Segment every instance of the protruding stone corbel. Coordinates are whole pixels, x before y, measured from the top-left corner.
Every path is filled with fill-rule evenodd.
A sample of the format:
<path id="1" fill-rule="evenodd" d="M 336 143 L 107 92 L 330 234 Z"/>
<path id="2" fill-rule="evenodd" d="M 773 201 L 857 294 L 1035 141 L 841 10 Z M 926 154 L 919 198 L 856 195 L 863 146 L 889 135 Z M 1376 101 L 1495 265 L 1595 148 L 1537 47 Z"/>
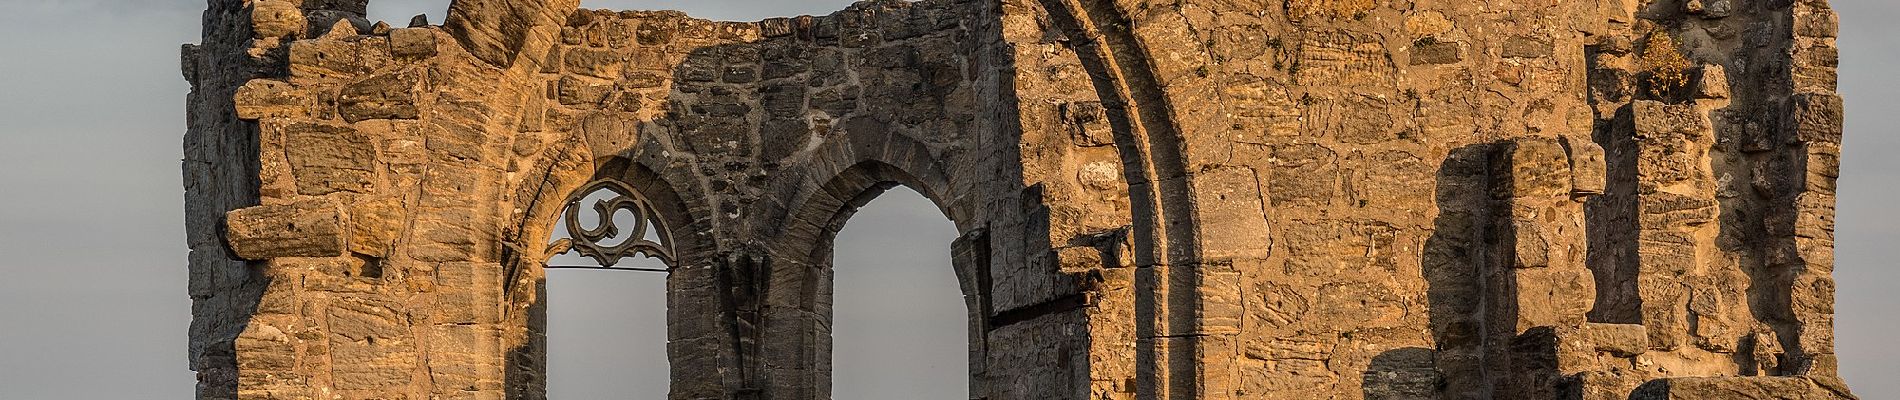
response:
<path id="1" fill-rule="evenodd" d="M 309 115 L 312 107 L 311 98 L 293 85 L 284 81 L 265 79 L 255 79 L 245 83 L 234 95 L 234 102 L 238 118 L 253 121 L 275 117 L 300 117 Z"/>
<path id="2" fill-rule="evenodd" d="M 347 238 L 349 234 L 347 215 L 339 204 L 330 200 L 309 200 L 290 204 L 257 206 L 231 211 L 226 216 L 226 241 L 235 254 L 242 259 L 261 260 L 285 257 L 335 257 L 344 255 L 348 248 Z"/>

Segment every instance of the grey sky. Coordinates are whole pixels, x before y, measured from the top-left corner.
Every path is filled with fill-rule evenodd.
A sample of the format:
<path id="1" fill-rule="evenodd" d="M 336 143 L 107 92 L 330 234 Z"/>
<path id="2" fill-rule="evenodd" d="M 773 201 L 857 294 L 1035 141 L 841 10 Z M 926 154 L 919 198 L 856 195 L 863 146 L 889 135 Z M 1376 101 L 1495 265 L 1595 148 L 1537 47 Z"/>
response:
<path id="1" fill-rule="evenodd" d="M 179 44 L 197 41 L 203 0 L 0 0 L 0 113 L 0 289 L 0 399 L 188 399 L 194 382 L 184 360 L 188 318 L 179 164 L 186 88 L 177 68 Z M 1900 269 L 1891 265 L 1900 235 L 1900 213 L 1890 208 L 1900 193 L 1900 137 L 1889 132 L 1900 124 L 1900 77 L 1900 2 L 1889 0 L 1833 0 L 1842 15 L 1842 90 L 1848 101 L 1848 133 L 1838 225 L 1839 341 L 1844 376 L 1865 399 L 1900 398 L 1900 347 L 1890 341 L 1900 330 Z M 948 265 L 949 224 L 922 198 L 902 191 L 890 193 L 853 219 L 838 243 L 840 344 L 838 356 L 838 399 L 920 398 L 896 390 L 941 393 L 963 383 L 957 366 L 867 367 L 869 360 L 961 359 L 961 318 Z M 653 372 L 658 308 L 639 308 L 659 300 L 657 279 L 634 274 L 579 273 L 555 275 L 551 288 L 555 398 L 645 397 L 664 376 Z M 587 0 L 589 8 L 678 9 L 706 18 L 749 20 L 775 15 L 824 14 L 849 2 L 842 0 Z M 449 0 L 373 0 L 372 18 L 400 23 L 423 11 L 439 22 Z M 922 346 L 931 354 L 899 354 L 896 350 Z M 914 320 L 889 320 L 908 311 L 924 315 Z M 911 381 L 921 376 L 950 376 L 926 382 Z"/>

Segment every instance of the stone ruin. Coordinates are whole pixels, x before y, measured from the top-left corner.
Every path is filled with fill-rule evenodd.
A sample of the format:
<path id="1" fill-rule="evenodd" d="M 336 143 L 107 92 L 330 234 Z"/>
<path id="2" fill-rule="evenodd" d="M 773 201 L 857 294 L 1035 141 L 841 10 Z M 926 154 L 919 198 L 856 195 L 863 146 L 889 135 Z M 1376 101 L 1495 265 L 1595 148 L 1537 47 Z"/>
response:
<path id="1" fill-rule="evenodd" d="M 578 0 L 454 0 L 440 26 L 419 17 L 402 28 L 365 20 L 365 0 L 209 0 L 202 43 L 183 47 L 184 77 L 192 83 L 184 164 L 190 246 L 191 360 L 202 399 L 534 399 L 545 398 L 545 260 L 573 248 L 607 261 L 639 253 L 667 260 L 671 399 L 829 399 L 831 241 L 855 207 L 899 184 L 930 197 L 962 234 L 950 248 L 969 312 L 972 399 L 1852 399 L 1838 376 L 1833 331 L 1832 231 L 1842 129 L 1834 14 L 1825 0 L 888 0 L 858 3 L 832 15 L 716 23 L 673 12 L 579 11 Z M 585 208 L 638 215 L 631 230 L 607 220 L 554 242 L 556 224 Z M 603 189 L 613 201 L 584 205 L 578 196 Z"/>

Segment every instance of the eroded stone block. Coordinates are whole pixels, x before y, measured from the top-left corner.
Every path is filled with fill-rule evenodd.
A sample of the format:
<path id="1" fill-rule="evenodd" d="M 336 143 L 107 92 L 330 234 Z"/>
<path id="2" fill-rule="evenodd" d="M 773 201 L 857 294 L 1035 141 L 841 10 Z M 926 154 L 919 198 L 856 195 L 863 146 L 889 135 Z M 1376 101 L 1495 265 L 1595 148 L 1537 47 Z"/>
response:
<path id="1" fill-rule="evenodd" d="M 238 257 L 250 260 L 263 260 L 282 257 L 331 257 L 344 255 L 347 242 L 344 230 L 348 223 L 340 206 L 328 200 L 311 200 L 292 204 L 259 206 L 229 212 L 226 219 L 226 241 Z"/>

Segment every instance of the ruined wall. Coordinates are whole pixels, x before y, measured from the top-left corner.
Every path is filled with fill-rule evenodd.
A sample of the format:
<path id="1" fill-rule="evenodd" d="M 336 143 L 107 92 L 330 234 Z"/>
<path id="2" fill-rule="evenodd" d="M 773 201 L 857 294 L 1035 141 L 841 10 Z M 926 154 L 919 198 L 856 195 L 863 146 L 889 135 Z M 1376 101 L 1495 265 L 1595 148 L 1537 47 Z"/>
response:
<path id="1" fill-rule="evenodd" d="M 1841 123 L 1834 87 L 1833 14 L 1823 1 L 1639 0 L 1466 2 L 1409 0 L 1241 1 L 948 0 L 863 2 L 828 16 L 713 23 L 676 13 L 577 10 L 576 0 L 456 0 L 442 26 L 417 19 L 401 29 L 363 19 L 363 1 L 214 0 L 207 11 L 205 43 L 185 47 L 186 76 L 194 85 L 185 165 L 192 250 L 193 353 L 202 398 L 544 398 L 544 262 L 567 243 L 548 243 L 557 219 L 584 185 L 602 179 L 625 183 L 651 202 L 671 250 L 668 323 L 674 399 L 829 399 L 830 243 L 855 208 L 897 184 L 931 197 L 964 235 L 950 246 L 970 312 L 972 397 L 993 399 L 1566 398 L 1848 398 L 1832 359 L 1831 222 Z"/>

